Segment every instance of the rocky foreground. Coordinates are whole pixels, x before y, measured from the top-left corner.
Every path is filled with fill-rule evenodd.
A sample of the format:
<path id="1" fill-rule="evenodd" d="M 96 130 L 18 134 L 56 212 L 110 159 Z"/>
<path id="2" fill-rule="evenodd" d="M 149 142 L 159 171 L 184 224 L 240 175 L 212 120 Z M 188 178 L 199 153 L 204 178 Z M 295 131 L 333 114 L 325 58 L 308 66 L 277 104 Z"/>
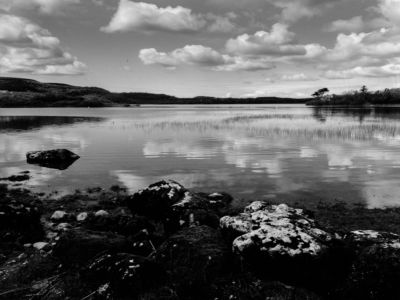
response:
<path id="1" fill-rule="evenodd" d="M 400 299 L 400 235 L 370 230 L 364 226 L 358 230 L 336 230 L 326 222 L 322 225 L 314 219 L 311 212 L 281 204 L 276 206 L 256 200 L 239 212 L 231 208 L 232 197 L 225 193 L 195 193 L 172 181 L 161 181 L 131 195 L 116 186 L 110 192 L 97 189 L 56 199 L 48 196 L 36 195 L 24 190 L 9 190 L 3 185 L 0 190 L 0 299 L 277 299 Z"/>

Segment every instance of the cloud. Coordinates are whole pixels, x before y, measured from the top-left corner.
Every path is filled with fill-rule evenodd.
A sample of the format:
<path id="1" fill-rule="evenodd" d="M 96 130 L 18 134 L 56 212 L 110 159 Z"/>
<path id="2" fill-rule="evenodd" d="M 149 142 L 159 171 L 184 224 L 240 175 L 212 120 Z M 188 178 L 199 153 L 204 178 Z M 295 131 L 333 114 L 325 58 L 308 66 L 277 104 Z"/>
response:
<path id="1" fill-rule="evenodd" d="M 400 64 L 388 64 L 381 66 L 361 67 L 361 66 L 350 69 L 342 70 L 337 70 L 339 71 L 332 70 L 325 72 L 324 77 L 330 79 L 348 79 L 356 77 L 389 77 L 393 76 L 400 75 Z"/>
<path id="2" fill-rule="evenodd" d="M 294 33 L 289 31 L 287 25 L 279 23 L 277 23 L 272 26 L 271 32 L 259 31 L 252 35 L 246 34 L 241 35 L 234 39 L 227 40 L 226 47 L 228 52 L 237 54 L 254 55 L 302 55 L 306 54 L 306 50 L 304 46 L 298 45 L 292 43 L 295 35 Z"/>
<path id="3" fill-rule="evenodd" d="M 200 45 L 189 45 L 175 50 L 169 53 L 159 52 L 155 48 L 146 49 L 142 49 L 139 54 L 139 57 L 145 65 L 157 64 L 169 68 L 175 68 L 182 65 L 188 65 L 204 67 L 217 71 L 234 71 L 245 70 L 249 71 L 262 70 L 274 68 L 274 65 L 268 61 L 259 59 L 252 60 L 241 57 L 235 57 L 228 55 L 219 53 L 219 52 L 211 48 Z"/>
<path id="4" fill-rule="evenodd" d="M 304 73 L 297 73 L 295 74 L 286 74 L 282 75 L 280 79 L 283 81 L 314 81 L 318 80 L 318 78 L 312 77 L 309 76 Z"/>
<path id="5" fill-rule="evenodd" d="M 352 18 L 347 20 L 337 20 L 333 22 L 332 23 L 328 28 L 327 30 L 333 32 L 357 32 L 361 31 L 364 27 L 365 25 L 362 16 L 356 16 Z"/>
<path id="6" fill-rule="evenodd" d="M 0 9 L 7 11 L 24 9 L 25 10 L 32 10 L 30 9 L 37 10 L 43 14 L 58 14 L 63 10 L 71 5 L 80 3 L 80 0 L 0 0 Z"/>
<path id="7" fill-rule="evenodd" d="M 279 0 L 267 0 L 267 2 L 281 9 L 281 14 L 279 18 L 281 22 L 289 23 L 293 23 L 298 21 L 303 18 L 310 18 L 322 13 L 324 9 L 329 7 L 342 0 Z"/>
<path id="8" fill-rule="evenodd" d="M 59 39 L 51 34 L 49 31 L 33 23 L 27 19 L 13 15 L 5 14 L 0 14 L 0 71 L 5 73 L 16 72 L 20 72 L 40 74 L 75 75 L 82 74 L 85 70 L 86 66 L 75 57 L 61 48 Z"/>
<path id="9" fill-rule="evenodd" d="M 135 2 L 127 0 L 120 0 L 118 8 L 116 12 L 107 26 L 101 28 L 102 31 L 107 33 L 132 31 L 147 32 L 161 31 L 174 32 L 196 32 L 202 30 L 206 30 L 210 32 L 230 32 L 234 30 L 236 26 L 232 21 L 236 16 L 233 14 L 228 14 L 224 16 L 218 16 L 214 14 L 207 14 L 205 15 L 193 13 L 191 9 L 180 6 L 173 7 L 169 6 L 165 7 L 158 7 L 157 5 L 143 2 Z"/>
<path id="10" fill-rule="evenodd" d="M 378 0 L 378 8 L 384 17 L 385 17 L 392 22 L 391 23 L 396 25 L 400 25 L 400 0 Z"/>

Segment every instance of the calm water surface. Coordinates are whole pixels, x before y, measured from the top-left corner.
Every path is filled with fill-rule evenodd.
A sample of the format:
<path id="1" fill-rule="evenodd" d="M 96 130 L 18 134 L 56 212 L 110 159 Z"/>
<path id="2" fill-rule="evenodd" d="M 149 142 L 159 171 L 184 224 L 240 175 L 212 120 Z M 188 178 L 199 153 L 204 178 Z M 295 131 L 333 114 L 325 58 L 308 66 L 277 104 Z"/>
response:
<path id="1" fill-rule="evenodd" d="M 312 204 L 321 201 L 342 201 L 365 204 L 369 207 L 400 206 L 400 108 L 352 109 L 316 109 L 303 106 L 280 105 L 274 106 L 185 106 L 91 109 L 73 108 L 47 109 L 0 109 L 0 177 L 6 177 L 29 169 L 33 177 L 24 185 L 39 191 L 49 192 L 57 189 L 66 192 L 94 186 L 110 187 L 115 184 L 125 185 L 132 192 L 165 177 L 176 180 L 188 187 L 205 191 L 226 191 L 238 197 L 251 201 L 257 199 L 268 199 L 290 203 L 299 202 Z M 60 171 L 27 164 L 24 155 L 28 151 L 66 147 L 82 157 L 66 170 Z"/>

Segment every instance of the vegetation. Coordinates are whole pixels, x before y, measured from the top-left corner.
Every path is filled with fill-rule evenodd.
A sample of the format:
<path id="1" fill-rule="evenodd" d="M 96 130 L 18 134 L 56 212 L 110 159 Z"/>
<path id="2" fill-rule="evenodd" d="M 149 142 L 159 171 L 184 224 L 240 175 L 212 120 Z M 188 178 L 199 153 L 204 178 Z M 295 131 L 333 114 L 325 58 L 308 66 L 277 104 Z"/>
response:
<path id="1" fill-rule="evenodd" d="M 314 99 L 306 103 L 309 105 L 321 106 L 328 105 L 337 106 L 335 105 L 346 106 L 356 106 L 377 105 L 400 104 L 400 89 L 386 89 L 382 91 L 378 91 L 372 92 L 364 85 L 360 90 L 352 91 L 347 92 L 340 95 L 333 94 L 329 95 L 327 94 L 329 90 L 325 88 L 317 91 L 312 95 Z"/>
<path id="2" fill-rule="evenodd" d="M 81 87 L 55 83 L 41 83 L 37 81 L 28 79 L 0 77 L 0 107 L 98 107 L 125 106 L 147 104 L 251 104 L 304 103 L 310 99 L 301 99 L 270 97 L 250 98 L 219 98 L 209 97 L 181 98 L 163 94 L 137 93 L 113 93 L 103 89 L 95 87 Z"/>

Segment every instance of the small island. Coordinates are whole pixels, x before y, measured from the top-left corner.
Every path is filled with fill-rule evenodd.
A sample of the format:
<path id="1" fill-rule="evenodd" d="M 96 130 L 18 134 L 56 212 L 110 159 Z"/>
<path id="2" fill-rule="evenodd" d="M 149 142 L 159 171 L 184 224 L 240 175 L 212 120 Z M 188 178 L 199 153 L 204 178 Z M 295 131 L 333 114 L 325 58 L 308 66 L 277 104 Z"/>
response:
<path id="1" fill-rule="evenodd" d="M 381 105 L 387 105 L 400 104 L 400 89 L 386 89 L 382 91 L 378 91 L 372 92 L 364 85 L 360 90 L 350 91 L 339 95 L 335 94 L 329 94 L 329 88 L 323 88 L 316 91 L 312 96 L 314 99 L 307 102 L 307 105 L 316 106 L 358 106 Z"/>

